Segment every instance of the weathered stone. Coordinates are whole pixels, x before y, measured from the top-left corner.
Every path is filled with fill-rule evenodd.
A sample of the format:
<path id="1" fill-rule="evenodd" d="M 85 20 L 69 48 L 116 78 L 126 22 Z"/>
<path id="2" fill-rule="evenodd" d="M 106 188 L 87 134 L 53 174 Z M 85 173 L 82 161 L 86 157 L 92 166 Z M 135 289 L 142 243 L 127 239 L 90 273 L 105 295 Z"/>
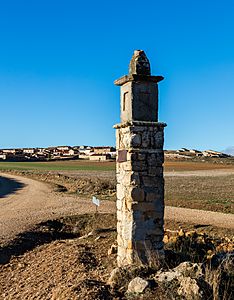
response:
<path id="1" fill-rule="evenodd" d="M 130 146 L 133 147 L 140 147 L 141 145 L 141 138 L 140 134 L 133 134 L 131 137 Z"/>
<path id="2" fill-rule="evenodd" d="M 140 185 L 140 178 L 138 173 L 136 172 L 135 172 L 131 174 L 131 185 L 134 185 L 132 186 L 136 185 Z"/>
<path id="3" fill-rule="evenodd" d="M 117 253 L 117 246 L 114 244 L 113 243 L 108 251 L 108 256 L 112 255 L 113 254 Z"/>
<path id="4" fill-rule="evenodd" d="M 113 269 L 110 275 L 110 278 L 109 278 L 107 283 L 112 287 L 110 288 L 116 288 L 120 286 L 121 286 L 121 285 L 123 281 L 123 277 L 125 274 L 124 270 L 123 270 L 120 268 L 117 268 Z"/>
<path id="5" fill-rule="evenodd" d="M 141 121 L 145 121 L 158 122 L 158 87 L 157 83 L 164 78 L 160 76 L 150 76 L 150 71 L 148 60 L 146 56 L 142 54 L 135 56 L 134 53 L 130 66 L 131 66 L 129 75 L 115 81 L 115 84 L 121 85 L 121 122 L 128 122 L 132 120 Z M 139 53 L 144 53 L 141 49 Z"/>
<path id="6" fill-rule="evenodd" d="M 117 184 L 117 188 L 116 186 L 117 190 L 116 189 L 117 199 L 120 200 L 124 198 L 125 194 L 125 189 L 124 185 L 120 184 Z"/>
<path id="7" fill-rule="evenodd" d="M 122 143 L 122 148 L 126 149 L 130 147 L 131 147 L 131 136 L 128 135 L 130 134 L 123 134 L 122 132 L 123 135 L 121 139 Z M 121 135 L 121 132 L 120 133 Z"/>
<path id="8" fill-rule="evenodd" d="M 143 161 L 146 159 L 146 154 L 140 153 L 138 153 L 138 157 L 137 155 L 138 160 Z"/>
<path id="9" fill-rule="evenodd" d="M 129 74 L 147 75 L 151 75 L 150 66 L 150 64 L 148 59 L 146 56 L 144 51 L 142 50 L 135 50 L 129 65 Z"/>
<path id="10" fill-rule="evenodd" d="M 163 282 L 167 281 L 167 282 L 171 281 L 175 279 L 179 280 L 179 278 L 186 277 L 194 278 L 197 279 L 201 279 L 199 278 L 203 277 L 203 271 L 201 265 L 201 264 L 194 263 L 190 262 L 183 262 L 173 269 L 168 271 L 158 271 L 156 275 L 155 276 L 155 280 L 159 282 Z"/>
<path id="11" fill-rule="evenodd" d="M 183 276 L 187 276 L 193 278 L 197 278 L 197 279 L 204 276 L 203 272 L 202 265 L 197 263 L 193 263 L 188 261 L 187 262 L 183 262 L 173 269 L 176 271 L 180 272 Z"/>
<path id="12" fill-rule="evenodd" d="M 129 283 L 127 292 L 130 293 L 135 293 L 140 294 L 138 293 L 143 293 L 148 286 L 149 286 L 149 282 L 145 280 L 140 277 L 137 277 L 135 278 Z"/>
<path id="13" fill-rule="evenodd" d="M 121 211 L 123 206 L 123 201 L 119 199 L 118 198 L 116 202 L 117 210 Z"/>
<path id="14" fill-rule="evenodd" d="M 146 200 L 147 202 L 151 202 L 155 201 L 158 197 L 159 196 L 154 193 L 146 193 Z"/>
<path id="15" fill-rule="evenodd" d="M 162 166 L 153 166 L 149 165 L 148 171 L 148 175 L 151 176 L 155 176 L 162 177 L 163 175 L 163 170 Z"/>
<path id="16" fill-rule="evenodd" d="M 145 171 L 143 170 L 147 171 L 147 165 L 145 161 L 133 161 L 132 164 L 132 170 L 134 171 L 138 171 L 136 172 L 141 171 Z"/>
<path id="17" fill-rule="evenodd" d="M 127 161 L 123 163 L 122 162 L 123 168 L 123 170 L 126 171 L 132 171 L 132 165 L 131 161 Z"/>
<path id="18" fill-rule="evenodd" d="M 131 62 L 130 74 L 114 82 L 121 87 L 121 124 L 114 126 L 117 130 L 116 136 L 118 153 L 116 170 L 117 176 L 117 234 L 118 249 L 117 262 L 119 266 L 124 266 L 130 264 L 140 264 L 157 265 L 158 259 L 163 257 L 163 226 L 164 204 L 164 185 L 162 164 L 163 162 L 163 133 L 164 123 L 158 123 L 158 89 L 157 82 L 163 78 L 145 74 L 144 67 L 148 66 L 141 65 L 143 52 L 137 54 L 139 57 L 134 56 Z"/>
<path id="19" fill-rule="evenodd" d="M 170 271 L 158 271 L 154 278 L 156 281 L 157 282 L 163 282 L 161 283 L 169 282 L 175 279 L 179 279 L 177 278 L 181 276 L 181 273 L 177 271 L 172 270 Z"/>
<path id="20" fill-rule="evenodd" d="M 140 188 L 136 187 L 132 187 L 134 188 L 131 188 L 131 192 L 130 192 L 132 200 L 136 202 L 142 202 L 144 199 L 144 190 Z"/>
<path id="21" fill-rule="evenodd" d="M 149 147 L 150 143 L 150 133 L 147 131 L 149 130 L 145 131 L 142 133 L 142 147 L 145 148 Z"/>
<path id="22" fill-rule="evenodd" d="M 163 147 L 164 139 L 163 133 L 162 131 L 158 131 L 156 132 L 155 132 L 154 136 L 154 140 L 155 146 L 156 148 L 161 149 Z"/>
<path id="23" fill-rule="evenodd" d="M 162 183 L 163 185 L 163 181 L 162 177 L 145 176 L 144 176 L 142 177 L 144 186 L 149 187 L 154 187 L 158 188 Z"/>
<path id="24" fill-rule="evenodd" d="M 129 161 L 133 161 L 137 160 L 137 153 L 128 152 L 127 155 L 127 160 Z"/>
<path id="25" fill-rule="evenodd" d="M 204 299 L 204 294 L 197 281 L 198 280 L 188 277 L 183 277 L 179 279 L 180 285 L 180 286 L 178 289 L 178 295 L 183 296 L 185 299 L 190 300 L 200 300 Z"/>

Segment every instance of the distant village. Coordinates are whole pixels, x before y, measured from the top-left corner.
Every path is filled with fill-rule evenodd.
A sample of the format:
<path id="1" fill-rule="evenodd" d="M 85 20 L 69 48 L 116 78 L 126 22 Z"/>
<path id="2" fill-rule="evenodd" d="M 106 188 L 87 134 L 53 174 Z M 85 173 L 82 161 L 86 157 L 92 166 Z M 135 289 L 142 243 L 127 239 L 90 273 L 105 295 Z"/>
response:
<path id="1" fill-rule="evenodd" d="M 95 147 L 87 146 L 55 146 L 57 147 L 37 148 L 28 148 L 6 149 L 0 149 L 0 160 L 11 161 L 37 161 L 60 160 L 67 160 L 86 159 L 96 161 L 104 161 L 108 160 L 115 159 L 116 155 L 116 150 L 114 147 L 108 146 Z"/>
<path id="2" fill-rule="evenodd" d="M 186 158 L 201 157 L 205 157 L 222 158 L 231 157 L 231 155 L 225 154 L 225 153 L 212 150 L 207 150 L 201 151 L 196 149 L 192 149 L 182 148 L 178 150 L 165 150 L 165 157 L 170 158 Z"/>
<path id="3" fill-rule="evenodd" d="M 57 147 L 37 148 L 27 148 L 5 149 L 0 149 L 0 161 L 37 161 L 60 160 L 69 160 L 84 159 L 94 161 L 104 161 L 111 160 L 116 158 L 116 149 L 111 146 L 100 146 L 96 147 L 88 146 L 55 146 Z M 165 157 L 170 159 L 177 158 L 192 158 L 197 156 L 204 157 L 208 157 L 223 158 L 231 156 L 221 152 L 210 150 L 201 151 L 194 149 L 182 148 L 178 150 L 165 150 Z"/>

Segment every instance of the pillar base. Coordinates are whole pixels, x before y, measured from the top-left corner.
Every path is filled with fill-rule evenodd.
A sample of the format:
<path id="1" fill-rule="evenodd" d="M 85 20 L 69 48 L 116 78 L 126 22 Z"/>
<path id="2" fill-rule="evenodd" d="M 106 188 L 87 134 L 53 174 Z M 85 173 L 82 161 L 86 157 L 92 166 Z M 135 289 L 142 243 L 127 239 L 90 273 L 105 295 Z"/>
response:
<path id="1" fill-rule="evenodd" d="M 165 123 L 132 121 L 126 123 L 115 125 L 116 130 L 117 158 L 116 168 L 117 178 L 117 218 L 118 266 L 137 265 L 146 264 L 152 266 L 157 265 L 159 261 L 164 258 L 163 241 L 164 231 L 163 227 L 164 211 L 164 186 L 163 169 L 164 155 L 163 148 Z"/>

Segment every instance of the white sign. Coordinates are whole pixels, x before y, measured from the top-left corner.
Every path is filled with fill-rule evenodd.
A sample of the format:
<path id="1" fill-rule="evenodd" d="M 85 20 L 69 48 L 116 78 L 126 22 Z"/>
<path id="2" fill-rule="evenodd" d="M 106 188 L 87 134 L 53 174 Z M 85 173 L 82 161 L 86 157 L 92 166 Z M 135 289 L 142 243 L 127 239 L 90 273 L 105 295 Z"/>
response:
<path id="1" fill-rule="evenodd" d="M 100 200 L 98 199 L 94 196 L 93 195 L 92 202 L 92 203 L 96 205 L 96 206 L 100 206 Z"/>

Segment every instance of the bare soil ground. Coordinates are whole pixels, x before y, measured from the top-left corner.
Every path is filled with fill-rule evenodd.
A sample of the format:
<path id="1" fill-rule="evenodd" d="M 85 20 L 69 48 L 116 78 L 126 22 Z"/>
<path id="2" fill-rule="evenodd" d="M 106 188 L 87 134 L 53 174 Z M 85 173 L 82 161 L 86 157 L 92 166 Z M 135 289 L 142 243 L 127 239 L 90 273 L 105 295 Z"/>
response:
<path id="1" fill-rule="evenodd" d="M 107 255 L 108 250 L 116 240 L 116 232 L 115 227 L 116 219 L 114 214 L 92 214 L 78 216 L 64 217 L 57 220 L 44 222 L 36 226 L 30 231 L 26 232 L 0 250 L 0 254 L 6 258 L 5 264 L 0 265 L 0 298 L 6 300 L 15 299 L 62 300 L 85 299 L 91 300 L 96 299 L 125 299 L 125 288 L 112 290 L 107 282 L 111 272 L 116 266 L 116 254 Z M 167 267 L 172 267 L 181 262 L 189 259 L 195 262 L 209 263 L 210 252 L 214 253 L 233 251 L 233 243 L 230 239 L 219 236 L 223 236 L 222 229 L 216 229 L 214 238 L 206 238 L 206 242 L 203 243 L 183 237 L 178 232 L 173 235 L 172 242 L 166 243 L 167 255 Z M 204 238 L 204 234 L 212 235 L 212 228 L 195 226 L 184 223 L 166 222 L 166 228 L 172 230 L 180 227 L 193 234 L 194 230 Z M 146 294 L 133 299 L 174 299 L 165 291 L 160 290 L 160 287 L 156 286 Z M 153 271 L 149 270 L 140 276 L 150 276 Z M 193 254 L 200 249 L 199 255 Z M 166 231 L 167 235 L 171 235 L 171 231 Z"/>
<path id="2" fill-rule="evenodd" d="M 51 299 L 55 300 L 92 299 L 126 299 L 125 290 L 112 290 L 107 283 L 110 273 L 116 265 L 116 254 L 107 255 L 107 251 L 116 239 L 115 227 L 116 223 L 115 215 L 109 213 L 115 211 L 115 205 L 113 201 L 102 201 L 100 214 L 94 215 L 95 209 L 90 202 L 90 196 L 95 188 L 95 193 L 104 199 L 115 199 L 114 180 L 114 171 L 97 172 L 97 171 L 64 171 L 52 171 L 48 173 L 35 171 L 23 173 L 26 176 L 32 177 L 42 182 L 35 181 L 29 178 L 24 178 L 8 175 L 18 184 L 22 184 L 24 189 L 15 189 L 12 194 L 4 193 L 0 199 L 1 205 L 0 216 L 1 234 L 0 257 L 2 265 L 0 265 L 0 299 Z M 184 166 L 178 167 L 178 163 L 172 162 L 166 180 L 167 192 L 166 197 L 178 195 L 175 205 L 190 207 L 193 199 L 197 200 L 197 208 L 208 208 L 207 199 L 214 199 L 218 202 L 225 198 L 229 204 L 223 203 L 216 206 L 214 210 L 225 211 L 233 211 L 233 166 L 222 167 L 208 164 L 206 169 L 195 169 L 195 165 L 185 162 Z M 196 232 L 202 236 L 209 236 L 205 242 L 190 240 L 181 236 L 181 232 L 165 247 L 169 250 L 167 258 L 168 267 L 175 263 L 189 259 L 193 261 L 206 262 L 210 259 L 210 249 L 212 252 L 211 257 L 219 253 L 233 252 L 233 241 L 234 229 L 230 224 L 225 215 L 220 215 L 220 228 L 210 225 L 209 213 L 203 212 L 203 222 L 193 216 L 188 216 L 188 211 L 178 212 L 179 219 L 175 218 L 173 211 L 166 210 L 166 235 L 182 228 L 186 231 Z M 156 286 L 138 299 L 174 299 Z M 192 218 L 194 223 L 185 223 L 186 217 Z M 206 196 L 199 201 L 204 191 Z M 90 215 L 78 215 L 86 212 Z M 213 221 L 217 223 L 216 214 Z M 172 258 L 170 250 L 174 250 Z M 219 193 L 223 196 L 217 199 Z M 231 300 L 233 298 L 222 298 Z M 217 193 L 214 192 L 217 186 Z M 46 185 L 43 181 L 51 185 Z"/>

